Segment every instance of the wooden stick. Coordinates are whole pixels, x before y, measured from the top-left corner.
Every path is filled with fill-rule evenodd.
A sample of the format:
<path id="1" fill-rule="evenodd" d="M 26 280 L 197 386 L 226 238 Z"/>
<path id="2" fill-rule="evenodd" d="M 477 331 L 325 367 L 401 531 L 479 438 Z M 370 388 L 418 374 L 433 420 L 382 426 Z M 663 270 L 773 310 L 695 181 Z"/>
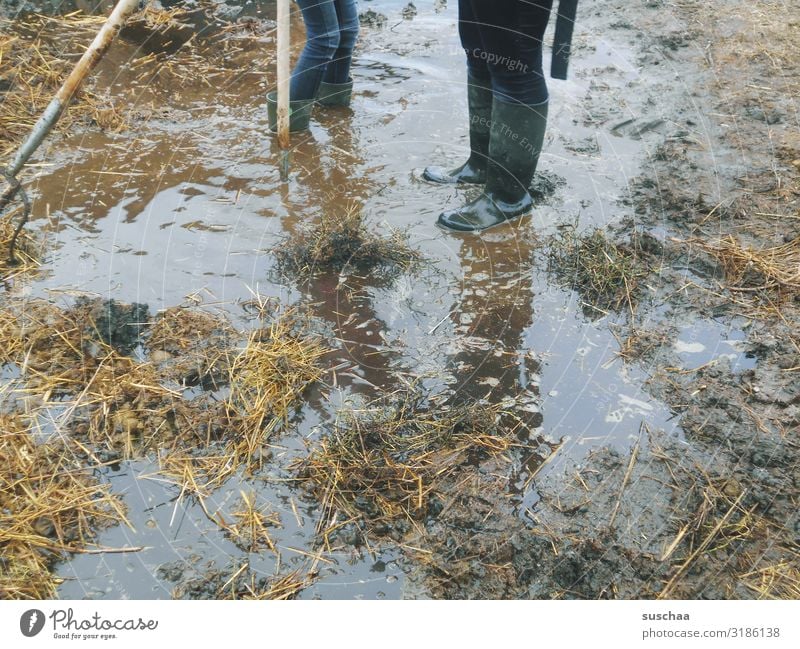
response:
<path id="1" fill-rule="evenodd" d="M 55 124 L 84 80 L 102 58 L 128 18 L 138 7 L 138 0 L 119 0 L 111 14 L 37 122 L 28 138 L 21 146 L 8 168 L 9 176 L 15 177 Z"/>
<path id="2" fill-rule="evenodd" d="M 277 132 L 279 145 L 282 150 L 281 159 L 281 177 L 284 181 L 288 179 L 288 152 L 290 144 L 289 125 L 289 104 L 290 50 L 290 5 L 289 0 L 278 0 L 277 5 Z"/>

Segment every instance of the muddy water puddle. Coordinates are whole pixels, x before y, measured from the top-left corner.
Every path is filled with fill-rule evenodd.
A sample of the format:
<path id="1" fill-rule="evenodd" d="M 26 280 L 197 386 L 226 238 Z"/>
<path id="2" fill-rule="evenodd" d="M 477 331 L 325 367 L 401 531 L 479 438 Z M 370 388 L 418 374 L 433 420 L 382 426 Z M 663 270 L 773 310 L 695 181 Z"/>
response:
<path id="1" fill-rule="evenodd" d="M 625 313 L 589 320 L 576 293 L 554 286 L 535 260 L 542 238 L 564 224 L 604 228 L 634 217 L 624 201 L 661 124 L 646 105 L 661 80 L 643 77 L 630 43 L 593 38 L 590 21 L 582 25 L 570 82 L 551 82 L 551 122 L 540 167 L 555 188 L 530 219 L 475 237 L 444 233 L 433 225 L 440 210 L 463 202 L 473 192 L 432 186 L 419 180 L 422 168 L 431 161 L 458 164 L 467 152 L 465 73 L 457 36 L 454 5 L 439 11 L 422 6 L 414 20 L 402 20 L 403 2 L 375 1 L 368 6 L 389 16 L 386 29 L 364 27 L 354 67 L 355 93 L 351 110 L 317 112 L 309 133 L 293 135 L 290 183 L 279 182 L 276 145 L 268 135 L 263 95 L 272 82 L 271 37 L 262 38 L 257 49 L 235 52 L 236 72 L 207 83 L 185 82 L 173 93 L 167 84 L 127 88 L 123 62 L 137 51 L 134 45 L 121 45 L 100 75 L 113 90 L 125 88 L 143 107 L 157 102 L 165 109 L 113 135 L 87 131 L 50 144 L 37 177 L 34 226 L 45 229 L 48 249 L 44 273 L 25 292 L 65 302 L 83 292 L 149 305 L 152 312 L 190 300 L 239 316 L 238 304 L 258 294 L 314 305 L 314 313 L 328 322 L 342 343 L 334 363 L 348 362 L 329 393 L 314 392 L 287 432 L 276 439 L 271 473 L 258 479 L 232 478 L 205 502 L 222 511 L 244 491 L 252 491 L 280 515 L 273 537 L 284 562 L 301 564 L 313 550 L 320 505 L 287 484 L 290 463 L 303 455 L 348 399 L 419 379 L 427 388 L 515 402 L 550 451 L 560 446 L 557 458 L 541 473 L 557 470 L 562 458 L 580 461 L 591 449 L 608 444 L 624 450 L 636 440 L 641 422 L 678 434 L 670 410 L 646 392 L 647 368 L 624 363 L 610 324 L 625 322 Z M 98 542 L 105 547 L 141 547 L 140 552 L 78 556 L 60 566 L 61 597 L 124 598 L 169 597 L 175 588 L 163 566 L 186 578 L 212 566 L 234 570 L 246 562 L 257 574 L 274 575 L 280 566 L 274 552 L 245 552 L 234 545 L 198 505 L 153 475 L 155 466 L 136 460 L 100 470 L 126 502 L 134 530 L 122 525 L 103 532 Z M 372 229 L 407 228 L 412 243 L 430 263 L 421 271 L 385 284 L 356 277 L 323 277 L 302 286 L 276 280 L 271 250 L 324 211 L 341 212 L 354 207 L 369 215 Z M 405 596 L 399 549 L 362 546 L 324 555 L 317 580 L 299 596 L 332 598 Z M 751 366 L 739 351 L 740 333 L 706 321 L 682 328 L 674 349 L 690 368 L 724 355 L 743 368 Z M 537 500 L 535 485 L 516 499 L 521 513 Z"/>

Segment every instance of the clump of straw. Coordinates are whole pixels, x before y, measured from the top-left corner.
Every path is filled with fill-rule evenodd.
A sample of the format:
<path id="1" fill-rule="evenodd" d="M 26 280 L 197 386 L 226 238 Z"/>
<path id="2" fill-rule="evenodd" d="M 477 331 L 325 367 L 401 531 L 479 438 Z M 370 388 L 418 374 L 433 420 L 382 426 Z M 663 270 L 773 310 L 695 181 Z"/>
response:
<path id="1" fill-rule="evenodd" d="M 268 527 L 281 527 L 281 520 L 278 513 L 270 510 L 268 505 L 258 505 L 256 493 L 242 491 L 239 508 L 232 515 L 236 522 L 232 524 L 221 523 L 238 547 L 248 552 L 256 552 L 266 548 L 277 555 L 278 551 L 270 535 Z"/>
<path id="2" fill-rule="evenodd" d="M 275 249 L 279 269 L 285 274 L 307 278 L 321 272 L 339 273 L 348 269 L 364 272 L 380 269 L 390 273 L 410 268 L 422 259 L 417 251 L 410 247 L 407 235 L 393 229 L 385 236 L 374 234 L 367 228 L 364 216 L 360 210 L 352 207 L 343 214 L 325 213 L 313 224 L 306 227 L 286 243 Z"/>
<path id="3" fill-rule="evenodd" d="M 280 315 L 268 326 L 255 330 L 250 336 L 245 346 L 232 362 L 229 375 L 230 393 L 227 402 L 228 410 L 232 417 L 238 421 L 241 434 L 241 441 L 249 456 L 263 443 L 265 436 L 279 424 L 285 421 L 304 390 L 322 377 L 318 361 L 328 350 L 319 339 L 310 334 L 296 312 L 287 312 Z"/>
<path id="4" fill-rule="evenodd" d="M 549 241 L 549 269 L 563 285 L 571 287 L 580 294 L 589 313 L 602 314 L 622 308 L 633 309 L 640 283 L 647 274 L 647 266 L 634 246 L 616 243 L 610 240 L 604 232 L 598 229 L 580 236 L 573 227 L 566 227 Z"/>
<path id="5" fill-rule="evenodd" d="M 258 576 L 246 562 L 237 568 L 233 567 L 227 570 L 213 569 L 203 574 L 193 577 L 182 583 L 173 590 L 173 597 L 177 599 L 201 600 L 205 599 L 226 600 L 291 600 L 313 580 L 313 574 L 302 574 L 299 569 L 284 575 L 272 577 Z"/>
<path id="6" fill-rule="evenodd" d="M 203 497 L 243 467 L 247 474 L 259 470 L 269 456 L 268 443 L 270 436 L 285 423 L 307 387 L 321 378 L 320 359 L 328 350 L 317 336 L 311 334 L 306 323 L 294 311 L 285 311 L 274 316 L 270 322 L 252 332 L 242 348 L 229 350 L 217 357 L 225 358 L 227 395 L 222 401 L 208 403 L 204 409 L 206 437 L 178 447 L 160 456 L 160 474 L 171 478 L 186 491 Z M 202 420 L 195 414 L 195 421 Z"/>
<path id="7" fill-rule="evenodd" d="M 226 384 L 233 350 L 242 337 L 225 317 L 199 309 L 180 306 L 170 308 L 158 314 L 150 329 L 146 344 L 151 362 L 159 366 L 159 372 L 179 384 L 192 386 L 197 385 L 214 389 Z"/>
<path id="8" fill-rule="evenodd" d="M 336 527 L 336 520 L 363 520 L 376 533 L 388 531 L 389 525 L 400 520 L 417 521 L 434 512 L 430 508 L 434 495 L 439 494 L 443 484 L 465 463 L 503 454 L 518 444 L 512 430 L 498 425 L 502 412 L 499 406 L 472 404 L 447 409 L 433 408 L 417 392 L 409 392 L 393 400 L 384 399 L 365 409 L 346 415 L 322 440 L 319 447 L 298 467 L 300 477 L 308 480 L 323 504 L 328 521 L 325 535 Z"/>

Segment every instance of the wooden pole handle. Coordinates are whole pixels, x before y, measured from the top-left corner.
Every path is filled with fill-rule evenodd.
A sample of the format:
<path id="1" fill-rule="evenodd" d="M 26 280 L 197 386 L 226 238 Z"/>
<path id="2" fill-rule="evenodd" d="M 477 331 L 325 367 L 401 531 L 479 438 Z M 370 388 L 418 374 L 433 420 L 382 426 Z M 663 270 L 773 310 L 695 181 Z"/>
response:
<path id="1" fill-rule="evenodd" d="M 290 35 L 290 0 L 278 0 L 277 5 L 277 127 L 278 141 L 281 148 L 285 150 L 290 147 L 289 124 L 289 110 L 290 46 L 291 42 Z"/>

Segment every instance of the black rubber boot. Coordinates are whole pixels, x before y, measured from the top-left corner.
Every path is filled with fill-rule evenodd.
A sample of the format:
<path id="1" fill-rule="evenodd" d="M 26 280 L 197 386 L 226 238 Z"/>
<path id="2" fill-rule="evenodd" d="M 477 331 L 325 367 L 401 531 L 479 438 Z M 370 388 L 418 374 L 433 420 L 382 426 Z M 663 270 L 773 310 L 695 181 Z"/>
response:
<path id="1" fill-rule="evenodd" d="M 348 82 L 339 84 L 328 83 L 323 81 L 320 86 L 317 96 L 317 103 L 323 106 L 350 106 L 353 84 L 352 78 Z"/>
<path id="2" fill-rule="evenodd" d="M 444 184 L 462 183 L 467 184 L 483 184 L 486 180 L 486 170 L 488 155 L 490 128 L 492 116 L 492 93 L 489 81 L 480 81 L 468 75 L 468 102 L 470 129 L 470 155 L 467 161 L 457 168 L 450 171 L 438 166 L 431 166 L 424 169 L 423 177 L 428 181 Z"/>
<path id="3" fill-rule="evenodd" d="M 503 102 L 495 99 L 493 103 L 486 185 L 483 195 L 461 208 L 445 212 L 439 216 L 438 222 L 440 226 L 459 231 L 472 231 L 483 230 L 520 216 L 532 210 L 532 201 L 528 189 L 535 172 L 542 146 L 546 127 L 548 103 L 528 105 Z"/>

